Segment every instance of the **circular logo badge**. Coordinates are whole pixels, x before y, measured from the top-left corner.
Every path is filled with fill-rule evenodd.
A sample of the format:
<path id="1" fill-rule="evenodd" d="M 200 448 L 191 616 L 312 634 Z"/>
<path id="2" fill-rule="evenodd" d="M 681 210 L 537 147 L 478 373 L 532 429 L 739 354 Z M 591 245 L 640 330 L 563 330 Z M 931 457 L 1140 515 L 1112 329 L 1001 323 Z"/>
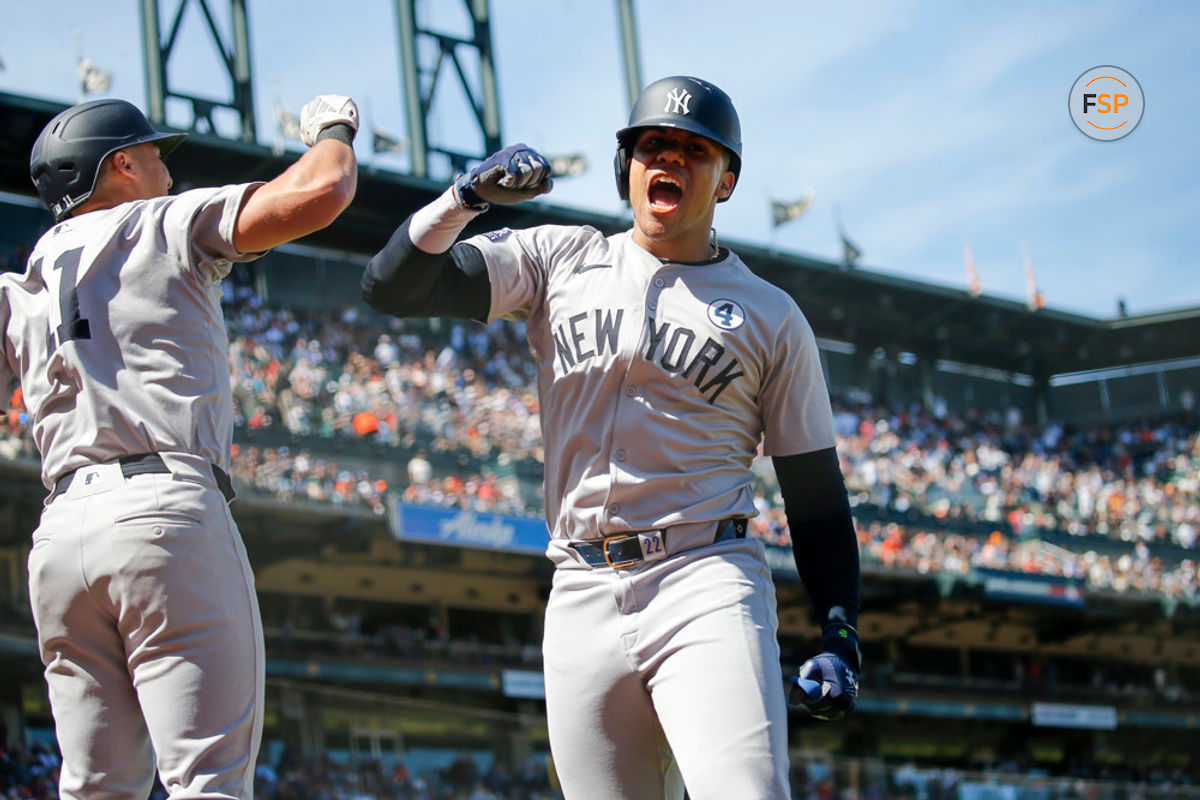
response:
<path id="1" fill-rule="evenodd" d="M 732 330 L 738 328 L 744 323 L 746 316 L 744 310 L 737 302 L 727 299 L 718 299 L 709 304 L 707 311 L 707 316 L 711 323 L 725 330 Z"/>
<path id="2" fill-rule="evenodd" d="M 1084 72 L 1075 82 L 1069 93 L 1069 113 L 1076 127 L 1088 137 L 1101 141 L 1112 141 L 1123 138 L 1135 129 L 1142 118 L 1144 107 L 1144 98 L 1140 85 L 1127 71 L 1114 66 L 1098 66 Z"/>

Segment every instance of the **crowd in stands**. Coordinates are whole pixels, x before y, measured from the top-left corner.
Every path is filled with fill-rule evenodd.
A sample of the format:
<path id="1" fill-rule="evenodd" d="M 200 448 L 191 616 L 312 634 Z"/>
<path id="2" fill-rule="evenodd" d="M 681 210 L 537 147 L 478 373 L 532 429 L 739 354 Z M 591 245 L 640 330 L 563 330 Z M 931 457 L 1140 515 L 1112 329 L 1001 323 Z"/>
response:
<path id="1" fill-rule="evenodd" d="M 295 435 L 358 439 L 395 447 L 418 447 L 435 452 L 464 452 L 480 460 L 505 453 L 509 458 L 542 460 L 537 411 L 536 370 L 529 356 L 522 324 L 502 322 L 485 328 L 461 321 L 396 320 L 347 308 L 341 314 L 263 308 L 249 288 L 234 289 L 226 304 L 230 344 L 230 364 L 238 423 L 252 431 L 276 425 Z"/>
<path id="2" fill-rule="evenodd" d="M 872 797 L 881 800 L 939 800 L 1023 796 L 1062 800 L 1096 797 L 1128 800 L 1164 797 L 1199 797 L 1198 777 L 1180 766 L 1080 762 L 1055 775 L 1041 767 L 1012 760 L 954 765 L 920 764 L 912 760 L 885 764 L 815 753 L 793 756 L 790 778 L 792 798 Z M 276 765 L 260 758 L 255 773 L 255 797 L 261 800 L 560 800 L 562 796 L 544 757 L 533 755 L 517 768 L 508 767 L 500 758 L 490 758 L 485 769 L 472 754 L 463 752 L 445 767 L 414 773 L 401 757 L 385 764 L 378 760 L 333 760 L 328 757 L 300 762 L 286 756 Z M 60 756 L 48 746 L 36 742 L 32 747 L 0 741 L 0 798 L 7 800 L 56 800 Z M 158 783 L 149 795 L 150 800 L 164 800 L 166 793 Z"/>
<path id="3" fill-rule="evenodd" d="M 1197 527 L 1200 523 L 1200 432 L 1196 424 L 1173 420 L 1122 427 L 1098 426 L 1069 431 L 1056 423 L 1045 428 L 949 414 L 936 418 L 919 410 L 897 413 L 869 406 L 856 409 L 840 408 L 835 413 L 839 455 L 859 527 L 860 551 L 865 562 L 908 571 L 964 573 L 976 567 L 1054 575 L 1081 581 L 1090 589 L 1145 592 L 1200 600 L 1200 554 L 1196 554 Z M 770 543 L 789 543 L 781 500 L 770 469 L 758 470 L 760 515 L 753 524 L 757 535 Z M 1180 558 L 1163 557 L 1163 544 Z M 1096 547 L 1098 542 L 1118 544 L 1117 549 Z M 1065 546 L 1048 545 L 1054 538 Z"/>
<path id="4" fill-rule="evenodd" d="M 287 759 L 275 766 L 260 761 L 255 778 L 255 797 L 261 800 L 559 800 L 563 795 L 552 786 L 552 779 L 544 757 L 533 756 L 517 769 L 508 768 L 499 758 L 492 759 L 485 770 L 470 754 L 462 753 L 445 767 L 425 770 L 415 774 L 401 758 L 385 766 L 380 760 L 337 762 L 327 758 L 302 762 Z"/>
<path id="5" fill-rule="evenodd" d="M 233 476 L 240 491 L 276 498 L 361 508 L 383 515 L 389 489 L 406 502 L 522 516 L 542 515 L 536 480 L 498 480 L 492 468 L 499 459 L 540 473 L 541 459 L 535 368 L 520 323 L 501 322 L 485 327 L 459 321 L 396 320 L 351 308 L 322 312 L 267 308 L 247 284 L 228 281 L 225 302 L 237 429 Z M 1200 527 L 1200 432 L 1195 417 L 1122 426 L 1030 425 L 1015 413 L 1002 417 L 834 403 L 838 450 L 859 524 L 864 559 L 896 569 L 961 572 L 980 566 L 1055 574 L 1084 581 L 1093 588 L 1198 596 L 1197 532 Z M 786 520 L 768 460 L 757 459 L 755 535 L 770 543 L 789 544 Z M 34 457 L 25 414 L 16 412 L 0 428 L 0 457 Z M 324 440 L 360 443 L 373 449 L 353 467 L 322 453 Z M 1066 538 L 1065 548 L 1019 547 L 1024 539 L 1052 540 Z M 257 443 L 268 430 L 286 436 L 289 444 Z M 1122 544 L 1123 553 L 1088 545 L 1100 540 Z"/>
<path id="6" fill-rule="evenodd" d="M 238 490 L 264 495 L 285 502 L 303 501 L 341 506 L 367 506 L 377 514 L 385 513 L 384 499 L 389 486 L 385 479 L 371 477 L 366 469 L 343 469 L 335 460 L 318 457 L 305 450 L 292 451 L 287 445 L 277 448 L 241 445 L 234 443 L 231 478 Z"/>
<path id="7" fill-rule="evenodd" d="M 945 414 L 937 418 L 919 410 L 898 413 L 876 408 L 838 411 L 839 450 L 849 489 L 868 503 L 904 512 L 912 508 L 947 524 L 970 520 L 1004 525 L 1018 536 L 1026 532 L 1063 531 L 1074 536 L 1101 535 L 1125 541 L 1171 542 L 1185 548 L 1194 548 L 1200 519 L 1200 439 L 1196 424 L 1170 420 L 1121 427 L 1097 426 L 1070 430 L 1056 423 L 1044 427 Z"/>
<path id="8" fill-rule="evenodd" d="M 5 726 L 0 722 L 0 798 L 7 800 L 56 800 L 59 796 L 57 782 L 61 758 L 55 750 L 41 742 L 35 742 L 31 745 L 9 740 Z"/>
<path id="9" fill-rule="evenodd" d="M 837 408 L 838 447 L 848 487 L 858 502 L 901 513 L 911 512 L 953 528 L 955 523 L 986 523 L 1014 536 L 1057 530 L 1076 536 L 1098 535 L 1126 542 L 1168 543 L 1194 550 L 1200 518 L 1200 439 L 1195 422 L 1167 421 L 1124 427 L 1098 426 L 1075 429 L 1025 424 L 1017 417 L 998 419 L 976 415 L 931 414 L 919 409 L 893 410 L 867 406 Z M 347 310 L 339 316 L 264 309 L 251 295 L 230 303 L 231 363 L 240 422 L 249 430 L 275 425 L 298 435 L 353 438 L 433 452 L 465 451 L 480 461 L 503 454 L 515 460 L 541 461 L 534 368 L 519 323 L 466 327 L 468 323 L 391 320 Z M 453 496 L 440 501 L 451 506 L 461 500 Z"/>
<path id="10" fill-rule="evenodd" d="M 286 754 L 281 763 L 272 764 L 261 757 L 255 771 L 255 797 L 261 800 L 561 800 L 562 794 L 552 786 L 552 778 L 544 757 L 533 756 L 517 769 L 508 768 L 500 759 L 491 759 L 487 769 L 481 769 L 475 759 L 464 753 L 444 768 L 428 769 L 416 775 L 401 758 L 385 768 L 378 760 L 333 760 L 329 758 L 301 761 L 288 758 Z M 4 800 L 57 800 L 61 757 L 55 749 L 39 741 L 29 746 L 0 739 L 0 797 Z M 148 800 L 165 800 L 167 794 L 160 783 L 155 783 Z"/>

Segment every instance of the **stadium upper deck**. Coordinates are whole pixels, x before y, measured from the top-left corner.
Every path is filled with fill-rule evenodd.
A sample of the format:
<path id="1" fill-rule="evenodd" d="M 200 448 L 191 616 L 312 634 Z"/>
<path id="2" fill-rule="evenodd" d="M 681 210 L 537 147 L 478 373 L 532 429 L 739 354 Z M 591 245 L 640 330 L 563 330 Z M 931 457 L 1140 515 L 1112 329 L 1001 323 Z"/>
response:
<path id="1" fill-rule="evenodd" d="M 843 269 L 840 265 L 741 242 L 729 242 L 753 270 L 797 296 L 819 337 L 849 343 L 865 357 L 879 349 L 893 356 L 906 352 L 919 354 L 927 364 L 945 360 L 1030 376 L 1037 386 L 1046 386 L 1051 375 L 1196 356 L 1200 347 L 1200 305 L 1168 312 L 1104 320 L 1048 309 L 1030 312 L 1023 303 L 989 296 L 972 297 L 964 290 L 909 280 L 862 269 Z M 359 255 L 376 251 L 406 214 L 432 199 L 443 187 L 438 183 L 401 174 L 363 168 L 355 203 L 329 228 L 305 240 L 310 244 Z M 274 154 L 269 148 L 194 133 L 187 146 L 173 154 L 171 165 L 177 188 L 237 181 L 281 171 L 298 153 Z M 0 92 L 0 192 L 34 198 L 28 175 L 28 154 L 36 134 L 63 104 Z M 627 227 L 622 219 L 536 202 L 493 210 L 486 218 L 487 227 L 523 227 L 546 223 L 588 224 L 608 233 Z"/>

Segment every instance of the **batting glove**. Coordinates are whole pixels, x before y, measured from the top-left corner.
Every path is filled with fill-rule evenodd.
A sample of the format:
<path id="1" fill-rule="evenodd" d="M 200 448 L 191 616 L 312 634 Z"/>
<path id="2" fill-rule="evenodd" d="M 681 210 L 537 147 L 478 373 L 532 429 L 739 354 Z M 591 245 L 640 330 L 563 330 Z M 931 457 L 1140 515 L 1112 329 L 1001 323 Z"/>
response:
<path id="1" fill-rule="evenodd" d="M 304 144 L 310 147 L 322 138 L 322 132 L 334 125 L 346 125 L 349 129 L 348 134 L 352 142 L 359 126 L 359 113 L 355 102 L 347 96 L 329 94 L 317 96 L 302 107 L 300 120 L 301 138 Z"/>
<path id="2" fill-rule="evenodd" d="M 829 721 L 841 719 L 853 710 L 857 698 L 861 663 L 857 631 L 850 625 L 843 623 L 830 623 L 825 626 L 822 636 L 824 651 L 806 661 L 799 669 L 798 676 L 791 679 L 790 703 L 807 707 L 812 717 Z"/>
<path id="3" fill-rule="evenodd" d="M 457 176 L 452 188 L 454 196 L 462 208 L 477 211 L 486 211 L 492 203 L 504 205 L 516 204 L 549 192 L 553 185 L 550 164 L 541 154 L 521 142 L 502 149 L 465 174 Z"/>

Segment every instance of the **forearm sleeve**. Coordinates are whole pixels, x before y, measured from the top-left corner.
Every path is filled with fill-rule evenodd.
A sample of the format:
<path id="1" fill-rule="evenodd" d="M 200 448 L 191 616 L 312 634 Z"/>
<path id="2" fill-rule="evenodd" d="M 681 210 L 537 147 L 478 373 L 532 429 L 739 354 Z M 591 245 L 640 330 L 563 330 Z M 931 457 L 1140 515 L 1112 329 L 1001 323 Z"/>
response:
<path id="1" fill-rule="evenodd" d="M 831 608 L 841 607 L 845 622 L 856 627 L 861 595 L 861 580 L 857 539 L 845 486 L 834 447 L 808 453 L 772 458 L 784 502 L 792 541 L 793 553 L 801 579 L 811 599 L 816 620 L 823 625 L 829 620 Z"/>
<path id="2" fill-rule="evenodd" d="M 367 264 L 361 282 L 363 298 L 373 309 L 398 316 L 451 316 L 486 321 L 490 307 L 490 282 L 483 256 L 476 247 L 463 243 L 451 246 L 457 236 L 475 214 L 448 204 L 444 195 L 405 220 L 393 234 L 388 243 Z"/>

